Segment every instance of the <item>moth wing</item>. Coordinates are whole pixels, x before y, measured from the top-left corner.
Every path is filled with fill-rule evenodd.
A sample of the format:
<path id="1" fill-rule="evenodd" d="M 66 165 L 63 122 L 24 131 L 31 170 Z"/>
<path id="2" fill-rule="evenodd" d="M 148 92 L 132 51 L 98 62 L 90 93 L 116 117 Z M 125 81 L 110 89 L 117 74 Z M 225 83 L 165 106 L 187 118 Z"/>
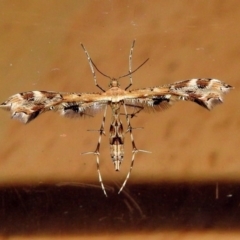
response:
<path id="1" fill-rule="evenodd" d="M 65 102 L 58 105 L 54 107 L 62 116 L 72 118 L 82 117 L 89 116 L 91 117 L 100 112 L 104 110 L 107 105 L 107 101 L 94 101 L 89 103 L 77 102 Z"/>
<path id="2" fill-rule="evenodd" d="M 47 111 L 58 111 L 61 115 L 69 117 L 74 117 L 91 116 L 102 110 L 107 103 L 103 101 L 99 103 L 94 101 L 88 102 L 84 100 L 89 94 L 85 94 L 82 98 L 82 94 L 72 93 L 63 93 L 48 91 L 30 91 L 16 94 L 11 96 L 8 100 L 0 104 L 0 108 L 10 111 L 13 119 L 16 119 L 23 123 L 27 123 L 31 121 L 41 114 Z"/>
<path id="3" fill-rule="evenodd" d="M 139 97 L 133 98 L 126 98 L 124 101 L 125 105 L 133 111 L 139 111 L 140 109 L 148 112 L 155 111 L 159 111 L 167 109 L 172 106 L 174 102 L 183 100 L 184 101 L 190 101 L 194 102 L 203 107 L 209 110 L 213 108 L 217 105 L 223 102 L 223 95 L 233 88 L 233 87 L 219 80 L 215 79 L 203 78 L 198 79 L 194 79 L 177 82 L 170 84 L 162 86 L 135 90 L 131 91 L 132 94 L 135 94 Z"/>
<path id="4" fill-rule="evenodd" d="M 169 91 L 179 97 L 180 100 L 190 101 L 194 102 L 203 107 L 209 110 L 213 109 L 216 105 L 223 103 L 223 95 L 229 92 L 233 87 L 229 85 L 224 82 L 217 79 L 203 78 L 200 78 L 196 79 L 187 80 L 179 82 L 177 82 L 169 85 Z"/>
<path id="5" fill-rule="evenodd" d="M 47 91 L 30 91 L 26 92 L 20 93 L 10 96 L 6 101 L 1 104 L 0 103 L 0 107 L 11 112 L 12 119 L 16 119 L 23 123 L 27 123 L 34 119 L 42 113 L 51 110 L 51 107 L 57 104 L 62 101 L 62 97 L 60 93 Z"/>
<path id="6" fill-rule="evenodd" d="M 167 109 L 171 107 L 173 103 L 173 102 L 177 100 L 177 97 L 173 95 L 169 94 L 157 94 L 159 95 L 145 97 L 141 97 L 128 99 L 125 99 L 124 102 L 127 107 L 132 113 L 137 112 L 142 110 L 149 113 L 151 112 L 162 111 Z"/>

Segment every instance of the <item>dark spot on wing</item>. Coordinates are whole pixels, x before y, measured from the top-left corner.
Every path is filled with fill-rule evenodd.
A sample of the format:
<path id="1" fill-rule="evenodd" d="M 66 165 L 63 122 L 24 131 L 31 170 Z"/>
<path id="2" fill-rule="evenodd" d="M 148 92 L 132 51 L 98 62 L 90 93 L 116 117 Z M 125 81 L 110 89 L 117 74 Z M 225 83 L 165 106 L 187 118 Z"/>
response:
<path id="1" fill-rule="evenodd" d="M 197 83 L 198 88 L 202 89 L 206 88 L 209 84 L 210 79 L 198 79 L 196 83 Z"/>
<path id="2" fill-rule="evenodd" d="M 40 112 L 40 110 L 39 110 L 37 111 L 36 111 L 32 113 L 31 114 L 28 119 L 27 122 L 29 122 L 36 118 L 39 114 Z"/>
<path id="3" fill-rule="evenodd" d="M 173 88 L 175 89 L 179 89 L 184 88 L 188 86 L 188 82 L 190 81 L 180 81 L 182 82 L 177 82 L 172 85 Z"/>
<path id="4" fill-rule="evenodd" d="M 48 91 L 40 91 L 40 94 L 41 92 L 44 96 L 45 97 L 49 99 L 52 99 L 55 98 L 58 94 L 61 98 L 61 95 L 57 93 Z"/>
<path id="5" fill-rule="evenodd" d="M 209 109 L 205 102 L 203 100 L 196 98 L 194 98 L 193 101 L 194 102 L 207 109 Z"/>
<path id="6" fill-rule="evenodd" d="M 70 110 L 71 110 L 76 113 L 80 112 L 79 111 L 79 107 L 76 103 L 76 105 L 72 105 L 64 107 L 64 109 L 65 111 Z"/>
<path id="7" fill-rule="evenodd" d="M 164 97 L 166 96 L 161 96 L 159 97 L 155 97 L 151 100 L 153 100 L 153 105 L 159 105 L 164 102 L 166 103 L 167 101 L 167 104 L 170 100 L 171 99 Z"/>
<path id="8" fill-rule="evenodd" d="M 203 107 L 208 109 L 208 107 L 206 103 L 205 104 L 204 100 L 201 99 L 202 95 L 200 94 L 191 93 L 190 95 L 189 93 L 189 100 L 190 100 L 198 104 Z"/>
<path id="9" fill-rule="evenodd" d="M 20 93 L 20 94 L 24 100 L 31 101 L 35 100 L 34 99 L 34 93 L 32 92 L 23 92 L 25 93 Z"/>

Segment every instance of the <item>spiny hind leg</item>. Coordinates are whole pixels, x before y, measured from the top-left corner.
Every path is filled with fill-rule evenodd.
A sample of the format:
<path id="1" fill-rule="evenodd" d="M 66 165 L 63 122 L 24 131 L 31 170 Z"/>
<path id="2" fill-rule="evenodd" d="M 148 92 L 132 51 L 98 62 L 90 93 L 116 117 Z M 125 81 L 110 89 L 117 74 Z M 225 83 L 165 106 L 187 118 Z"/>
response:
<path id="1" fill-rule="evenodd" d="M 141 112 L 144 108 L 141 106 L 136 105 L 132 104 L 126 104 L 124 105 L 130 108 L 134 108 L 133 112 L 131 113 L 127 113 L 128 117 L 129 115 L 131 119 L 132 118 L 136 116 L 137 116 L 137 114 Z M 126 112 L 125 113 L 121 113 L 126 116 Z"/>
<path id="2" fill-rule="evenodd" d="M 149 151 L 143 150 L 137 148 L 135 143 L 132 131 L 135 128 L 132 128 L 129 115 L 127 112 L 127 110 L 125 104 L 122 106 L 124 106 L 125 116 L 126 114 L 126 119 L 128 127 L 127 132 L 131 133 L 130 134 L 131 141 L 132 147 L 132 156 L 130 168 L 126 177 L 118 193 L 120 193 L 122 191 L 126 184 L 131 174 L 133 167 L 136 153 L 141 152 L 150 153 Z"/>
<path id="3" fill-rule="evenodd" d="M 96 156 L 96 158 L 97 170 L 100 184 L 103 191 L 107 198 L 107 195 L 103 182 L 100 170 L 100 162 L 99 158 L 100 154 L 100 147 L 101 143 L 102 135 L 105 135 L 104 126 L 105 126 L 106 114 L 107 110 L 107 106 L 106 105 L 104 112 L 103 118 L 100 129 L 98 130 L 88 130 L 91 131 L 99 131 L 99 136 L 97 146 L 95 151 L 87 152 L 81 154 L 92 154 Z"/>

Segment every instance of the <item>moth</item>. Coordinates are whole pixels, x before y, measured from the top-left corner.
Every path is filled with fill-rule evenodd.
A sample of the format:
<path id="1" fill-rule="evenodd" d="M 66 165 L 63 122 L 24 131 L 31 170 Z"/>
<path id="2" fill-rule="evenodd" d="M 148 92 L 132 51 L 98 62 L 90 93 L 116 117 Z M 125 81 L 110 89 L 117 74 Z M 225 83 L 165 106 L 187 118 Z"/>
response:
<path id="1" fill-rule="evenodd" d="M 95 85 L 102 91 L 98 93 L 72 93 L 48 91 L 31 91 L 19 93 L 11 96 L 4 102 L 0 106 L 2 108 L 10 111 L 12 119 L 16 119 L 23 123 L 28 123 L 43 113 L 49 111 L 55 111 L 66 117 L 76 117 L 93 116 L 97 113 L 103 111 L 103 119 L 100 125 L 98 142 L 95 150 L 84 154 L 94 154 L 96 158 L 98 176 L 101 187 L 105 195 L 107 196 L 100 171 L 99 164 L 100 148 L 102 135 L 105 135 L 105 123 L 107 107 L 111 107 L 112 117 L 109 132 L 110 155 L 116 171 L 120 171 L 120 166 L 124 157 L 124 137 L 126 132 L 130 133 L 132 149 L 132 157 L 129 171 L 119 191 L 119 194 L 126 184 L 130 176 L 134 164 L 135 156 L 138 152 L 149 152 L 137 148 L 133 136 L 133 128 L 131 124 L 131 119 L 142 111 L 151 111 L 158 112 L 169 108 L 174 102 L 181 101 L 191 101 L 209 110 L 223 102 L 223 95 L 233 88 L 233 87 L 217 79 L 209 78 L 199 78 L 176 82 L 171 84 L 167 84 L 162 86 L 150 87 L 140 89 L 130 90 L 132 83 L 132 74 L 148 61 L 148 59 L 136 69 L 132 72 L 132 58 L 135 41 L 133 41 L 130 51 L 129 58 L 129 66 L 128 73 L 117 78 L 113 78 L 101 72 L 96 66 L 82 43 L 81 45 L 87 57 L 93 77 Z M 110 79 L 109 90 L 104 90 L 97 82 L 95 69 L 101 74 Z M 124 89 L 120 88 L 120 79 L 127 76 L 130 76 L 130 84 Z M 125 133 L 121 119 L 121 115 L 125 115 L 127 126 Z"/>

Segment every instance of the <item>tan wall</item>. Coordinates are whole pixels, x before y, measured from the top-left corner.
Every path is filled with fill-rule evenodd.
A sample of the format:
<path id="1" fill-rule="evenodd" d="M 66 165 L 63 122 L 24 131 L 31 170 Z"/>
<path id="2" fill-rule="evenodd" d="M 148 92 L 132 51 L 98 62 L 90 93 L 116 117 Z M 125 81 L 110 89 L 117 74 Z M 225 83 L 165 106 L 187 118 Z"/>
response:
<path id="1" fill-rule="evenodd" d="M 192 103 L 179 103 L 167 111 L 160 113 L 142 113 L 132 121 L 133 126 L 145 128 L 134 131 L 136 144 L 139 148 L 149 150 L 152 154 L 138 154 L 129 183 L 213 181 L 223 181 L 240 182 L 239 128 L 240 124 L 239 98 L 240 22 L 240 1 L 170 1 L 0 1 L 0 8 L 0 54 L 0 101 L 4 101 L 14 93 L 30 90 L 50 90 L 66 92 L 98 92 L 93 80 L 86 57 L 79 44 L 83 42 L 98 68 L 109 76 L 117 77 L 128 72 L 128 56 L 132 40 L 136 39 L 133 60 L 133 68 L 138 67 L 148 56 L 151 60 L 133 75 L 133 88 L 141 88 L 155 86 L 196 77 L 211 77 L 220 79 L 234 86 L 235 90 L 226 96 L 224 104 L 209 112 Z M 98 183 L 94 156 L 82 156 L 80 153 L 96 149 L 98 135 L 94 132 L 87 132 L 86 129 L 99 129 L 101 121 L 101 114 L 93 118 L 78 120 L 65 119 L 53 113 L 47 113 L 27 125 L 10 120 L 8 112 L 0 111 L 0 182 L 1 186 L 28 184 L 69 182 Z M 120 173 L 115 173 L 109 155 L 108 137 L 104 137 L 101 147 L 101 170 L 104 181 L 117 181 L 122 182 L 129 169 L 131 154 L 130 141 L 126 139 L 126 156 Z M 97 73 L 99 82 L 105 89 L 109 81 Z M 122 87 L 127 86 L 129 79 L 121 79 Z M 109 119 L 106 123 L 106 133 L 109 127 Z M 111 112 L 106 116 L 110 119 Z"/>

